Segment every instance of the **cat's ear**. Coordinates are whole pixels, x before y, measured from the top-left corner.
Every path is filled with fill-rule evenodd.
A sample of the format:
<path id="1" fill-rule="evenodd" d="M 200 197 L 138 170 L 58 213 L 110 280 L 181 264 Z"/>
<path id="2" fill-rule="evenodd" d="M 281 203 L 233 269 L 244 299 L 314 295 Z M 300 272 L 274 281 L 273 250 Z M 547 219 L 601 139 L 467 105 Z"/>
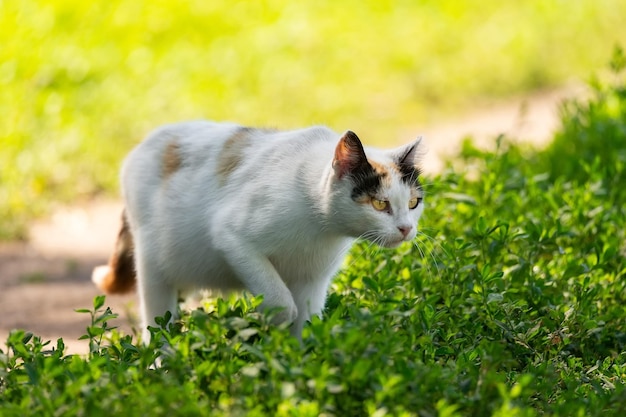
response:
<path id="1" fill-rule="evenodd" d="M 340 139 L 335 150 L 335 154 L 333 162 L 333 168 L 338 178 L 341 179 L 345 175 L 360 169 L 369 165 L 361 142 L 357 135 L 351 131 L 346 131 Z"/>
<path id="2" fill-rule="evenodd" d="M 403 180 L 413 183 L 421 173 L 419 166 L 419 161 L 422 155 L 420 150 L 421 136 L 417 140 L 395 151 L 395 160 L 402 174 Z"/>

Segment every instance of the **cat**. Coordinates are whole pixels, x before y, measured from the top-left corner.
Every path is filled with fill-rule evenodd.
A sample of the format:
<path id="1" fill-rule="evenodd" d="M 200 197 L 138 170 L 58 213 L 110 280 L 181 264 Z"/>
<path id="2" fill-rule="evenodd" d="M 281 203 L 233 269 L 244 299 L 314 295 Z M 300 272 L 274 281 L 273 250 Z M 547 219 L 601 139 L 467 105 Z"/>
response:
<path id="1" fill-rule="evenodd" d="M 305 322 L 322 311 L 331 279 L 338 271 L 346 254 L 356 239 L 361 238 L 390 249 L 415 238 L 417 225 L 424 208 L 419 162 L 420 139 L 394 150 L 364 148 L 356 133 L 347 130 L 342 136 L 323 126 L 287 131 L 248 128 L 237 124 L 196 121 L 167 125 L 158 129 L 131 151 L 121 169 L 121 183 L 125 206 L 116 247 L 108 265 L 94 268 L 92 279 L 105 293 L 123 293 L 138 288 L 144 341 L 149 338 L 148 325 L 155 325 L 154 318 L 167 312 L 176 313 L 178 292 L 192 289 L 243 290 L 263 295 L 262 308 L 280 307 L 273 321 L 291 323 L 290 332 L 299 338 Z"/>

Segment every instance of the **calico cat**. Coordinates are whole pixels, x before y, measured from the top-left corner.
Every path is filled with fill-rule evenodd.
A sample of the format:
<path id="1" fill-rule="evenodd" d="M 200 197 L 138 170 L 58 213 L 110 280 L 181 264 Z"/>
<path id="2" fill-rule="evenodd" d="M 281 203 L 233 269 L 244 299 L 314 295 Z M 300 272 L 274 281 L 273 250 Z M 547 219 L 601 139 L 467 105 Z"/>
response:
<path id="1" fill-rule="evenodd" d="M 417 224 L 424 207 L 418 160 L 419 140 L 394 150 L 365 149 L 355 133 L 347 131 L 342 136 L 323 126 L 291 131 L 277 131 L 249 128 L 234 124 L 199 121 L 164 126 L 153 133 L 130 153 L 123 165 L 121 177 L 125 208 L 116 248 L 107 266 L 96 267 L 92 279 L 107 294 L 131 291 L 137 283 L 145 339 L 148 325 L 154 325 L 154 317 L 177 312 L 177 291 L 204 288 L 226 291 L 244 289 L 264 296 L 262 307 L 281 307 L 275 322 L 292 322 L 291 333 L 299 337 L 306 320 L 322 311 L 331 278 L 336 274 L 346 253 L 357 238 L 362 238 L 391 249 L 415 237 Z"/>

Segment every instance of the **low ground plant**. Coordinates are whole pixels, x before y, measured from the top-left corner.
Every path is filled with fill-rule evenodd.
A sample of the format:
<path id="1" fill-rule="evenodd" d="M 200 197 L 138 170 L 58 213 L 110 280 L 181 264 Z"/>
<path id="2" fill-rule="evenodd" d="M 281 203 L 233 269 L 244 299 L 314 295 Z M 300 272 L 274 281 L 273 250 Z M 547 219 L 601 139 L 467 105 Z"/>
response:
<path id="1" fill-rule="evenodd" d="M 385 416 L 622 416 L 626 409 L 626 198 L 624 187 L 626 159 L 626 87 L 617 74 L 615 84 L 597 84 L 592 100 L 568 104 L 563 110 L 563 127 L 548 150 L 538 151 L 513 144 L 500 137 L 496 151 L 480 151 L 467 141 L 460 156 L 463 165 L 427 182 L 428 206 L 418 242 L 393 252 L 358 244 L 334 283 L 323 316 L 305 327 L 302 343 L 289 336 L 287 328 L 273 326 L 255 308 L 262 299 L 243 296 L 207 301 L 204 308 L 190 312 L 172 326 L 152 329 L 154 342 L 144 347 L 131 335 L 117 334 L 108 324 L 114 315 L 100 296 L 81 314 L 91 314 L 92 322 L 85 336 L 90 342 L 89 356 L 65 355 L 63 339 L 52 344 L 22 331 L 14 331 L 0 351 L 0 412 L 3 416 L 196 415 L 227 416 Z M 616 75 L 622 67 L 616 54 Z"/>

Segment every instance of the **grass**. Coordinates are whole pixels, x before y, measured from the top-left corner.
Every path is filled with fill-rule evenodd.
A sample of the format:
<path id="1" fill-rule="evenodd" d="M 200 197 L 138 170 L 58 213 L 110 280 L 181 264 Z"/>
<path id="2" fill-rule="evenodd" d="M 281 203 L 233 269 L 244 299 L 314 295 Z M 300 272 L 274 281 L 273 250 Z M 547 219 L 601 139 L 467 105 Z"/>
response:
<path id="1" fill-rule="evenodd" d="M 626 41 L 626 3 L 620 0 L 581 0 L 570 2 L 540 0 L 460 2 L 453 0 L 429 1 L 318 1 L 306 3 L 275 0 L 249 2 L 225 1 L 154 1 L 2 0 L 0 8 L 0 239 L 25 238 L 28 222 L 54 205 L 89 198 L 96 194 L 117 192 L 117 172 L 123 156 L 153 127 L 170 121 L 205 118 L 284 128 L 324 123 L 338 130 L 353 129 L 370 143 L 393 144 L 410 140 L 424 123 L 478 102 L 557 85 L 587 76 L 607 61 L 614 43 Z"/>
<path id="2" fill-rule="evenodd" d="M 418 246 L 407 245 L 397 251 L 377 250 L 362 244 L 355 247 L 346 267 L 335 280 L 323 316 L 305 327 L 302 346 L 284 328 L 268 326 L 266 318 L 253 310 L 260 299 L 238 298 L 212 300 L 168 329 L 152 329 L 156 340 L 167 340 L 174 348 L 161 358 L 162 367 L 152 368 L 162 341 L 144 348 L 131 337 L 110 330 L 108 323 L 114 316 L 100 296 L 84 314 L 91 314 L 93 324 L 86 330 L 91 352 L 88 357 L 65 355 L 62 339 L 54 347 L 23 331 L 14 331 L 0 354 L 0 411 L 3 416 L 41 415 L 46 416 L 84 415 L 339 416 L 621 416 L 626 408 L 626 233 L 626 86 L 623 73 L 623 54 L 615 53 L 615 75 L 611 84 L 597 84 L 590 102 L 572 102 L 563 109 L 563 127 L 548 150 L 539 151 L 513 144 L 501 137 L 496 151 L 480 151 L 467 141 L 461 155 L 462 171 L 450 170 L 430 181 L 428 205 Z"/>

